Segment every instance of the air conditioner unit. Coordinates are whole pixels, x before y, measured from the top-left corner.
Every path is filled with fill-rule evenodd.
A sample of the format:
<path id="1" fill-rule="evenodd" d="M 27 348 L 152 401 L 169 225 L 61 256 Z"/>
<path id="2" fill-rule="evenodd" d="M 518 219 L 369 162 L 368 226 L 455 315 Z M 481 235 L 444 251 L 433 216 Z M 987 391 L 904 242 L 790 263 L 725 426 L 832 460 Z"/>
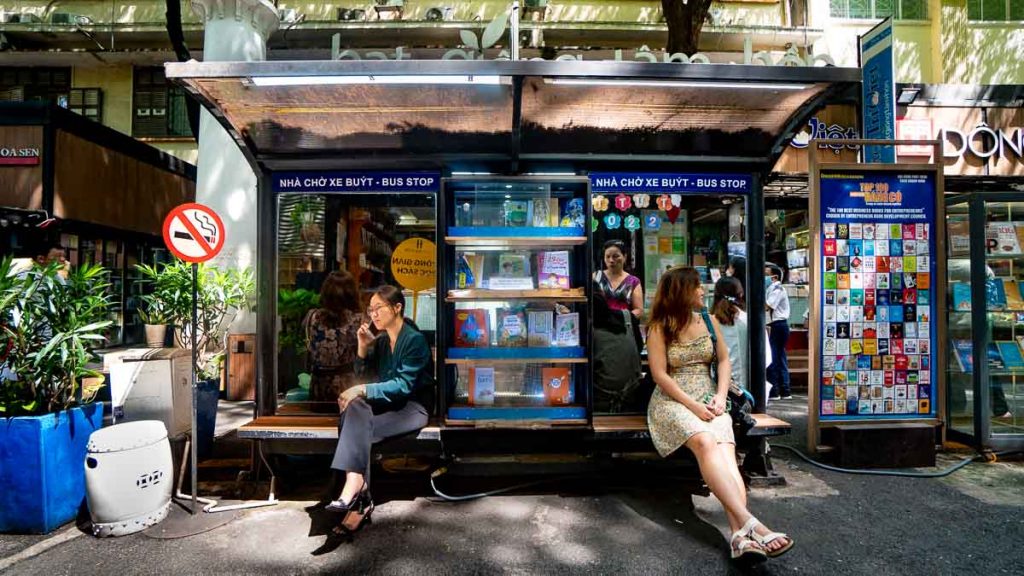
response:
<path id="1" fill-rule="evenodd" d="M 62 12 L 55 12 L 51 15 L 50 20 L 51 24 L 64 25 L 89 25 L 93 23 L 92 19 L 87 16 L 77 14 Z"/>
<path id="2" fill-rule="evenodd" d="M 431 21 L 450 21 L 454 20 L 454 9 L 451 7 L 444 6 L 442 7 L 433 7 L 428 10 L 425 15 L 426 20 Z"/>
<path id="3" fill-rule="evenodd" d="M 359 21 L 365 19 L 366 11 L 361 9 L 337 8 L 337 21 Z"/>
<path id="4" fill-rule="evenodd" d="M 404 7 L 404 0 L 376 0 L 376 5 L 379 7 L 386 7 L 399 8 Z"/>
<path id="5" fill-rule="evenodd" d="M 294 23 L 298 21 L 299 16 L 297 10 L 292 8 L 285 9 L 278 9 L 279 21 L 286 23 Z"/>

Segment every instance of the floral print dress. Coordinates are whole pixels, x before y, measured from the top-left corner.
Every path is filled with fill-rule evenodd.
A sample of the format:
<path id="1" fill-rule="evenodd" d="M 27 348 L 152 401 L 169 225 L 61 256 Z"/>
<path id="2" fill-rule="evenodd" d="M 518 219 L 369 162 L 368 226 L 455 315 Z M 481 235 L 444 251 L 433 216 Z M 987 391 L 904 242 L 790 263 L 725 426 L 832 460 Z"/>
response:
<path id="1" fill-rule="evenodd" d="M 648 425 L 655 448 L 662 457 L 666 457 L 685 444 L 696 433 L 707 432 L 712 433 L 718 443 L 735 443 L 730 414 L 726 412 L 709 422 L 703 421 L 688 408 L 663 392 L 656 386 L 648 407 Z M 705 334 L 688 342 L 674 341 L 667 349 L 667 362 L 670 374 L 680 388 L 694 400 L 702 403 L 706 395 L 716 393 L 716 387 L 710 376 L 710 365 L 714 351 L 710 334 Z"/>
<path id="2" fill-rule="evenodd" d="M 311 376 L 309 400 L 313 402 L 336 402 L 339 395 L 345 390 L 356 384 L 355 363 L 357 352 L 357 332 L 360 325 L 360 315 L 346 311 L 342 312 L 340 316 L 335 316 L 322 309 L 315 309 L 309 313 L 305 320 L 307 343 L 311 364 Z"/>

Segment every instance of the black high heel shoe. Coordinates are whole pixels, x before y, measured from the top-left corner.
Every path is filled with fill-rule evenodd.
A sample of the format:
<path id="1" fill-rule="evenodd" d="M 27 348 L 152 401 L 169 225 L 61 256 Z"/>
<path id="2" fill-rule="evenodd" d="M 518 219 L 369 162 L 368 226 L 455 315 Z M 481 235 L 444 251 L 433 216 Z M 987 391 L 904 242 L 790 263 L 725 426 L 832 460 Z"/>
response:
<path id="1" fill-rule="evenodd" d="M 341 513 L 345 513 L 354 510 L 359 510 L 361 506 L 365 506 L 364 501 L 369 501 L 372 508 L 372 501 L 370 498 L 368 487 L 364 484 L 363 488 L 353 497 L 351 501 L 347 503 L 340 499 L 332 501 L 324 507 L 326 511 Z"/>
<path id="2" fill-rule="evenodd" d="M 340 524 L 333 529 L 334 533 L 351 541 L 355 533 L 359 531 L 364 525 L 372 523 L 372 513 L 374 509 L 374 505 L 372 499 L 368 490 L 364 488 L 350 504 L 348 509 Z"/>

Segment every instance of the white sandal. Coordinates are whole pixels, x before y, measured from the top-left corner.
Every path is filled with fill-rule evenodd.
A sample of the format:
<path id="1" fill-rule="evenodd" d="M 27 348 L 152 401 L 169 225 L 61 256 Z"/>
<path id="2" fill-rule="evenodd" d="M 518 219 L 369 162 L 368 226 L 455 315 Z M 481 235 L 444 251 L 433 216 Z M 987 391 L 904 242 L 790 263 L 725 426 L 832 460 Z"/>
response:
<path id="1" fill-rule="evenodd" d="M 754 529 L 758 524 L 765 526 L 752 515 L 741 531 L 745 531 L 743 535 L 749 538 L 762 547 L 767 556 L 773 558 L 779 557 L 794 547 L 795 541 L 785 533 L 771 532 L 763 536 L 757 533 Z M 769 544 L 781 538 L 788 541 L 786 545 L 774 550 L 769 548 Z"/>
<path id="2" fill-rule="evenodd" d="M 753 539 L 749 537 L 749 532 L 753 526 L 750 521 L 740 529 L 733 533 L 730 539 L 730 551 L 732 560 L 740 560 L 752 562 L 764 562 L 768 557 L 762 546 Z"/>

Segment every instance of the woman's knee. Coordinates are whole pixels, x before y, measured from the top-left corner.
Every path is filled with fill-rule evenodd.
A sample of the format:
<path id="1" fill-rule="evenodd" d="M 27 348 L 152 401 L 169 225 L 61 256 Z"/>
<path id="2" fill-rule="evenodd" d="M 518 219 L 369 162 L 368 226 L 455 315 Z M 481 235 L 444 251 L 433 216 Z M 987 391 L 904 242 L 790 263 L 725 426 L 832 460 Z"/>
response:
<path id="1" fill-rule="evenodd" d="M 693 436 L 686 442 L 686 446 L 695 454 L 699 456 L 710 453 L 717 449 L 717 442 L 711 433 L 698 433 Z"/>

